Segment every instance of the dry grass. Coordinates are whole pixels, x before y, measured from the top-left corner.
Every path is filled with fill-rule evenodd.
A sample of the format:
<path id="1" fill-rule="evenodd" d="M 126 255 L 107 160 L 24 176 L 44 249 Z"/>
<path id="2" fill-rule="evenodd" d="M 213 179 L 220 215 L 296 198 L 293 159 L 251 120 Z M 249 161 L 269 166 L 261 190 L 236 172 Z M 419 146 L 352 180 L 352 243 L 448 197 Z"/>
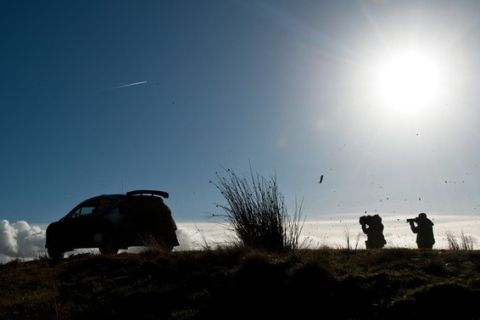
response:
<path id="1" fill-rule="evenodd" d="M 470 251 L 474 250 L 474 246 L 475 240 L 472 236 L 464 234 L 463 230 L 459 237 L 455 236 L 452 231 L 447 231 L 446 234 L 449 250 L 460 251 L 458 250 Z"/>
<path id="2" fill-rule="evenodd" d="M 354 238 L 352 238 L 352 235 L 348 226 L 346 225 L 345 224 L 344 231 L 345 242 L 346 246 L 345 249 L 348 250 L 358 251 L 358 247 L 362 234 L 360 232 L 356 234 Z"/>

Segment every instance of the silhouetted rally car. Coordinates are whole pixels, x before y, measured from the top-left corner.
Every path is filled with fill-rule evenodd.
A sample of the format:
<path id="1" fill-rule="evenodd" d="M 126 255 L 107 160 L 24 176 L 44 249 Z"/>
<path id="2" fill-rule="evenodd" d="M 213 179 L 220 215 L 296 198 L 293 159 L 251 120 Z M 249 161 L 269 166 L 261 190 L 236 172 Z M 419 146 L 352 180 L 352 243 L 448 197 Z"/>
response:
<path id="1" fill-rule="evenodd" d="M 169 209 L 164 203 L 162 198 L 168 198 L 168 193 L 162 191 L 148 190 L 135 190 L 125 194 L 103 195 L 89 199 L 79 204 L 64 217 L 58 221 L 50 224 L 47 228 L 46 235 L 46 246 L 49 256 L 53 258 L 63 257 L 64 252 L 79 248 L 99 248 L 102 254 L 116 254 L 118 249 L 136 246 L 155 244 L 170 252 L 173 247 L 179 245 L 175 232 L 177 228 Z"/>

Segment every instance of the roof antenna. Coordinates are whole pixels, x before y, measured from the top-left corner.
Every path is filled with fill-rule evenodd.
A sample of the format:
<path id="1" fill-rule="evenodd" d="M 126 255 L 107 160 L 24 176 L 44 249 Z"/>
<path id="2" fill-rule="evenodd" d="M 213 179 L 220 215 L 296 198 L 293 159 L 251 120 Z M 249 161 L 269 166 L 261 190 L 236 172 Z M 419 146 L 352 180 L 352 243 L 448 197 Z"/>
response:
<path id="1" fill-rule="evenodd" d="M 121 192 L 123 195 L 124 191 L 124 180 L 122 176 L 121 181 Z"/>

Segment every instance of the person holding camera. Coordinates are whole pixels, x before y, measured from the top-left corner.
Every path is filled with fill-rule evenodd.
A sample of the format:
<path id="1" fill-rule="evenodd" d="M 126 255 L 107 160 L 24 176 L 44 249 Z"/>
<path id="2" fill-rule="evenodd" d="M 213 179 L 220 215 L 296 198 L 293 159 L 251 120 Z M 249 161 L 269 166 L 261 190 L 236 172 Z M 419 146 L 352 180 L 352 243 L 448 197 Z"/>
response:
<path id="1" fill-rule="evenodd" d="M 412 232 L 417 234 L 416 242 L 419 249 L 432 249 L 433 245 L 434 245 L 435 241 L 433 233 L 433 222 L 429 219 L 425 213 L 420 213 L 417 218 L 407 219 L 407 221 L 410 225 Z"/>
<path id="2" fill-rule="evenodd" d="M 386 243 L 383 233 L 384 228 L 381 217 L 377 214 L 378 215 L 371 216 L 369 215 L 360 217 L 359 222 L 361 224 L 362 230 L 367 236 L 367 240 L 365 243 L 367 249 L 374 249 L 383 248 Z"/>

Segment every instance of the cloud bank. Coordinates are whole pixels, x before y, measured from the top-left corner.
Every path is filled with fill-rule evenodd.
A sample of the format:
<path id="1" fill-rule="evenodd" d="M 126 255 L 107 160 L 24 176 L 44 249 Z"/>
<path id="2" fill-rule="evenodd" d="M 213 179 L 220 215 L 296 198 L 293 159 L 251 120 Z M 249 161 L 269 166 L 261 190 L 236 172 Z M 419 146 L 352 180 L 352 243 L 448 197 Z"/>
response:
<path id="1" fill-rule="evenodd" d="M 45 230 L 38 226 L 33 226 L 25 221 L 19 221 L 14 223 L 10 223 L 6 220 L 0 220 L 0 263 L 4 263 L 14 259 L 31 259 L 36 258 L 45 254 Z"/>
<path id="2" fill-rule="evenodd" d="M 362 234 L 357 216 L 350 215 L 342 217 L 337 216 L 327 217 L 321 220 L 305 222 L 300 242 L 304 248 L 319 248 L 323 247 L 342 248 L 347 247 L 347 234 L 352 248 L 364 249 L 366 237 Z M 45 225 L 32 225 L 25 221 L 20 221 L 12 223 L 6 220 L 0 220 L 0 263 L 5 263 L 14 259 L 29 260 L 46 255 L 45 242 Z M 201 222 L 203 223 L 178 223 L 177 236 L 181 245 L 174 249 L 175 251 L 194 250 L 199 250 L 229 245 L 238 240 L 228 224 Z M 448 249 L 448 243 L 446 235 L 449 231 L 458 237 L 462 233 L 473 239 L 475 249 L 480 248 L 480 217 L 474 216 L 461 216 L 429 215 L 435 224 L 434 231 L 436 240 L 435 249 Z M 405 221 L 406 216 L 392 216 L 384 215 L 383 222 L 385 227 L 384 234 L 387 241 L 386 247 L 416 248 L 415 236 L 410 230 L 409 226 Z M 66 255 L 89 252 L 98 253 L 98 249 L 83 249 L 71 252 Z M 131 247 L 126 252 L 135 253 L 144 250 L 138 247 Z"/>

